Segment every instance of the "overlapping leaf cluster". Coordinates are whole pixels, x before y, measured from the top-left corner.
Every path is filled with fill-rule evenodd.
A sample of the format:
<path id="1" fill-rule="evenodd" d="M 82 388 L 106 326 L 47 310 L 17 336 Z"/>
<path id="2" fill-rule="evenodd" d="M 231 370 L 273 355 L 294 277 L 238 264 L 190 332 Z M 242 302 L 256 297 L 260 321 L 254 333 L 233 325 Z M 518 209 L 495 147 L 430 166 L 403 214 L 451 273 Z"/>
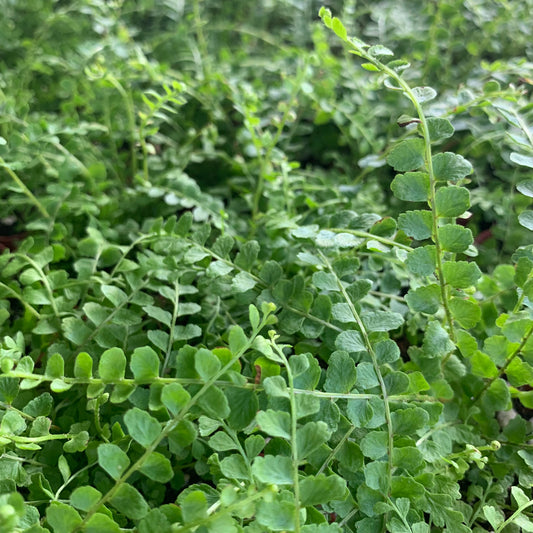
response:
<path id="1" fill-rule="evenodd" d="M 0 531 L 25 533 L 243 531 L 440 533 L 532 530 L 533 455 L 530 450 L 533 370 L 533 246 L 510 246 L 495 227 L 488 242 L 502 242 L 500 263 L 487 268 L 493 250 L 475 237 L 477 224 L 490 223 L 499 190 L 476 176 L 494 154 L 476 151 L 469 137 L 488 119 L 497 125 L 496 135 L 481 143 L 504 138 L 511 155 L 492 163 L 522 195 L 509 199 L 506 230 L 513 245 L 523 244 L 529 223 L 531 129 L 525 95 L 492 81 L 456 95 L 411 83 L 420 73 L 382 44 L 371 46 L 356 38 L 325 8 L 311 32 L 298 34 L 306 12 L 288 2 L 271 14 L 282 28 L 279 41 L 244 24 L 237 34 L 253 53 L 248 59 L 225 34 L 229 28 L 213 25 L 223 46 L 215 52 L 204 17 L 229 13 L 214 3 L 127 7 L 127 3 L 87 1 L 54 7 L 46 2 L 32 15 L 14 4 L 10 14 L 34 21 L 29 42 L 11 28 L 9 69 L 0 88 L 7 94 L 1 123 L 0 166 L 5 177 L 0 192 L 9 202 L 2 224 L 24 230 L 0 257 Z M 431 79 L 441 43 L 433 32 L 451 2 L 423 11 L 429 26 L 424 72 Z M 330 27 L 350 52 L 363 59 L 363 71 L 338 55 L 325 30 Z M 484 10 L 469 5 L 471 19 L 457 27 L 482 24 Z M 276 50 L 275 58 L 263 63 L 259 41 Z M 40 74 L 50 94 L 36 89 Z M 453 130 L 462 114 L 468 114 L 458 133 Z M 503 67 L 497 76 L 502 83 L 510 73 Z M 486 219 L 475 218 L 487 202 Z M 452 49 L 444 67 L 451 73 Z M 356 8 L 346 1 L 345 17 Z M 75 47 L 80 31 L 88 38 Z M 390 22 L 384 5 L 380 20 Z M 409 10 L 401 3 L 397 17 Z"/>

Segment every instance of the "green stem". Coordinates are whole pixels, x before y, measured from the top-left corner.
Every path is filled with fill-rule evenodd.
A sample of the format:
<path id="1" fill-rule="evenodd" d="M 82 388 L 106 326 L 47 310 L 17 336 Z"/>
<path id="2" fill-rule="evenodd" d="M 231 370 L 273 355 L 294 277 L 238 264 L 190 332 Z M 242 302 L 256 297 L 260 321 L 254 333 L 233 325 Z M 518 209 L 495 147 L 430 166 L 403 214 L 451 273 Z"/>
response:
<path id="1" fill-rule="evenodd" d="M 367 239 L 372 239 L 392 247 L 396 247 L 409 252 L 414 249 L 411 247 L 386 238 L 363 231 L 357 230 L 348 229 L 340 228 L 327 228 L 331 231 L 335 233 L 346 233 Z"/>
<path id="2" fill-rule="evenodd" d="M 438 235 L 438 217 L 436 209 L 436 181 L 432 163 L 432 155 L 430 134 L 426 118 L 421 106 L 408 84 L 391 69 L 383 65 L 389 75 L 394 75 L 394 79 L 398 82 L 413 104 L 417 112 L 419 118 L 425 145 L 425 162 L 429 177 L 430 185 L 430 193 L 429 204 L 432 214 L 432 239 L 436 248 L 437 273 L 441 294 L 442 302 L 445 312 L 450 338 L 455 345 L 456 339 L 453 318 L 448 303 L 448 289 L 444 278 L 443 269 L 444 253 L 442 249 Z"/>
<path id="3" fill-rule="evenodd" d="M 32 416 L 27 414 L 8 403 L 1 401 L 0 402 L 0 408 L 7 410 L 10 410 L 15 412 L 22 417 L 30 421 L 36 420 L 34 419 L 36 418 Z"/>
<path id="4" fill-rule="evenodd" d="M 494 533 L 498 533 L 502 532 L 505 527 L 513 522 L 517 517 L 521 515 L 523 511 L 529 507 L 533 506 L 533 500 L 530 500 L 530 501 L 518 507 L 518 508 L 510 517 L 497 527 L 497 528 Z"/>
<path id="5" fill-rule="evenodd" d="M 327 266 L 330 271 L 335 277 L 340 291 L 349 307 L 353 317 L 360 330 L 365 346 L 371 358 L 374 370 L 377 376 L 383 399 L 388 438 L 387 447 L 388 464 L 387 473 L 387 488 L 386 495 L 390 496 L 392 481 L 392 476 L 393 464 L 392 460 L 393 444 L 393 432 L 391 414 L 388 394 L 379 365 L 376 355 L 374 351 L 365 327 L 351 299 L 346 291 L 344 286 L 340 279 L 336 276 L 335 272 L 326 256 L 320 250 L 319 254 L 321 258 Z"/>
<path id="6" fill-rule="evenodd" d="M 14 253 L 13 256 L 21 258 L 34 268 L 38 273 L 41 281 L 48 295 L 53 312 L 56 318 L 60 320 L 60 315 L 55 301 L 53 291 L 49 283 L 47 276 L 39 265 L 30 257 L 26 255 L 18 253 Z"/>
<path id="7" fill-rule="evenodd" d="M 512 353 L 507 359 L 505 363 L 499 370 L 497 374 L 489 379 L 485 384 L 482 390 L 476 395 L 472 401 L 473 404 L 478 401 L 481 396 L 485 393 L 495 380 L 501 378 L 502 374 L 503 376 L 511 363 L 521 352 L 525 346 L 527 342 L 533 333 L 533 323 L 522 339 L 519 345 Z"/>
<path id="8" fill-rule="evenodd" d="M 319 475 L 326 469 L 328 465 L 334 458 L 344 444 L 355 429 L 355 426 L 351 426 L 349 430 L 345 433 L 336 446 L 331 452 L 321 466 L 317 472 L 317 476 Z"/>
<path id="9" fill-rule="evenodd" d="M 294 515 L 295 523 L 294 532 L 300 533 L 300 501 L 299 478 L 299 461 L 297 441 L 297 413 L 296 398 L 294 388 L 294 379 L 291 367 L 282 349 L 272 341 L 273 347 L 283 361 L 286 368 L 289 388 L 289 397 L 291 413 L 291 450 L 292 458 L 293 480 L 293 485 L 295 504 L 295 513 Z"/>
<path id="10" fill-rule="evenodd" d="M 94 421 L 97 432 L 102 438 L 105 442 L 109 442 L 108 438 L 104 435 L 102 426 L 100 420 L 100 406 L 104 403 L 102 395 L 96 399 L 94 409 Z"/>
<path id="11" fill-rule="evenodd" d="M 488 479 L 487 484 L 487 489 L 483 493 L 468 523 L 468 526 L 471 528 L 475 522 L 485 503 L 486 499 L 489 494 L 490 490 L 492 486 L 492 479 Z"/>
<path id="12" fill-rule="evenodd" d="M 37 437 L 27 437 L 11 435 L 2 435 L 1 438 L 6 438 L 10 440 L 15 443 L 27 444 L 43 442 L 46 442 L 54 440 L 67 440 L 72 438 L 76 435 L 70 434 L 50 434 Z"/>
<path id="13" fill-rule="evenodd" d="M 87 470 L 88 470 L 97 464 L 97 461 L 95 461 L 78 470 L 73 474 L 72 474 L 66 482 L 58 488 L 57 492 L 56 490 L 54 501 L 59 501 L 59 497 L 61 493 L 74 479 Z"/>
<path id="14" fill-rule="evenodd" d="M 165 378 L 161 377 L 145 380 L 138 380 L 131 378 L 123 378 L 115 382 L 105 381 L 100 378 L 75 378 L 62 376 L 61 380 L 68 384 L 75 385 L 126 385 L 133 386 L 150 385 L 154 383 L 165 384 L 178 383 L 185 386 L 190 385 L 200 385 L 204 383 L 200 378 Z M 337 393 L 295 388 L 293 392 L 297 395 L 308 395 L 320 398 L 332 400 L 338 399 L 349 400 L 367 400 L 379 397 L 378 395 L 370 393 Z M 44 375 L 15 371 L 4 372 L 2 376 L 13 378 L 39 382 L 39 383 L 50 382 L 57 378 Z M 421 394 L 401 394 L 388 396 L 389 401 L 398 402 L 414 401 L 431 402 L 440 402 L 437 398 Z M 254 383 L 247 383 L 239 384 L 229 381 L 216 380 L 213 384 L 220 387 L 240 388 L 254 390 L 264 390 L 263 387 Z"/>
<path id="15" fill-rule="evenodd" d="M 8 165 L 4 159 L 0 156 L 0 167 L 4 169 L 11 178 L 23 192 L 37 208 L 45 218 L 50 218 L 49 214 L 45 208 L 39 201 L 22 181 L 18 176 Z"/>
<path id="16" fill-rule="evenodd" d="M 174 285 L 174 289 L 175 293 L 174 302 L 173 313 L 170 327 L 168 344 L 162 369 L 162 375 L 166 374 L 170 361 L 170 357 L 174 340 L 173 338 L 174 336 L 175 327 L 178 315 L 179 305 L 179 282 L 175 280 Z"/>
<path id="17" fill-rule="evenodd" d="M 17 292 L 7 285 L 1 282 L 0 283 L 0 287 L 4 288 L 6 290 L 15 298 L 20 301 L 27 310 L 38 319 L 41 317 L 38 311 L 37 311 L 29 304 L 24 300 L 22 296 L 17 293 Z"/>
<path id="18" fill-rule="evenodd" d="M 455 344 L 456 340 L 453 318 L 448 303 L 448 289 L 446 285 L 443 273 L 443 267 L 444 255 L 438 235 L 438 218 L 435 199 L 437 181 L 433 170 L 432 159 L 431 140 L 427 120 L 421 105 L 410 86 L 397 72 L 383 63 L 375 57 L 367 53 L 363 47 L 357 43 L 356 39 L 348 39 L 348 37 L 341 37 L 354 51 L 355 54 L 360 56 L 373 65 L 381 72 L 385 74 L 394 80 L 413 105 L 420 120 L 420 126 L 424 143 L 424 158 L 430 184 L 429 199 L 428 203 L 432 213 L 432 239 L 436 248 L 436 270 L 440 288 L 442 304 L 444 308 L 450 338 Z M 331 20 L 329 26 L 331 28 Z"/>

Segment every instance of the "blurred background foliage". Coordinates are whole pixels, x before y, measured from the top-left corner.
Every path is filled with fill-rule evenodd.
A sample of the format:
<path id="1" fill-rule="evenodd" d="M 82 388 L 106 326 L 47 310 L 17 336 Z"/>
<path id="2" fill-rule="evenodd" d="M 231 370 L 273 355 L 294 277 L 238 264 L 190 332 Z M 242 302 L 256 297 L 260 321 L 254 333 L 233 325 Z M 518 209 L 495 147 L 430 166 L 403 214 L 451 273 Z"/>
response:
<path id="1" fill-rule="evenodd" d="M 21 174 L 34 191 L 59 214 L 57 232 L 66 237 L 83 235 L 88 219 L 136 221 L 140 222 L 164 200 L 163 217 L 196 204 L 198 217 L 224 220 L 224 213 L 252 214 L 255 221 L 282 206 L 303 224 L 328 204 L 395 215 L 399 209 L 388 188 L 393 175 L 384 160 L 386 147 L 402 133 L 395 121 L 405 108 L 398 93 L 368 90 L 381 86 L 381 78 L 369 78 L 316 21 L 321 2 L 310 0 L 217 1 L 141 0 L 31 1 L 1 0 L 0 5 L 0 135 L 9 142 L 0 146 L 0 156 L 13 171 Z M 509 256 L 518 246 L 527 244 L 528 232 L 516 224 L 516 213 L 530 202 L 526 197 L 515 198 L 514 186 L 527 170 L 512 163 L 508 154 L 523 142 L 530 149 L 532 43 L 528 26 L 533 1 L 480 0 L 406 1 L 382 2 L 348 0 L 326 2 L 355 36 L 390 47 L 413 64 L 406 74 L 410 82 L 438 87 L 439 96 L 428 113 L 452 118 L 457 133 L 446 147 L 469 158 L 475 167 L 472 218 L 466 222 L 478 237 L 483 265 L 488 266 Z M 25 217 L 26 197 L 9 203 L 4 214 L 3 234 L 16 233 L 38 228 L 43 222 Z M 6 199 L 13 184 L 3 179 L 0 194 Z M 78 207 L 61 216 L 66 197 Z M 397 118 L 389 110 L 398 108 Z"/>

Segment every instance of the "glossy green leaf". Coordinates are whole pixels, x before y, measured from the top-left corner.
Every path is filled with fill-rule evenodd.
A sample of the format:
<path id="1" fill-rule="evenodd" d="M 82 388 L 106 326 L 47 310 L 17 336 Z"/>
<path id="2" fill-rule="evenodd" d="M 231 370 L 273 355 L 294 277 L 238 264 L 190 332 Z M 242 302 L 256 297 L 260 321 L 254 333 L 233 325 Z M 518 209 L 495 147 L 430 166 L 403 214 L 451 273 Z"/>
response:
<path id="1" fill-rule="evenodd" d="M 52 502 L 50 506 L 46 510 L 46 517 L 48 524 L 52 527 L 53 533 L 71 533 L 82 521 L 81 517 L 77 511 L 67 504 L 56 502 Z"/>
<path id="2" fill-rule="evenodd" d="M 338 292 L 340 290 L 338 285 L 336 276 L 330 273 L 320 271 L 313 274 L 312 279 L 315 286 L 319 289 Z"/>
<path id="3" fill-rule="evenodd" d="M 45 375 L 52 378 L 59 378 L 64 376 L 64 362 L 63 357 L 58 353 L 54 353 L 48 360 L 45 371 Z"/>
<path id="4" fill-rule="evenodd" d="M 529 197 L 533 197 L 533 179 L 529 179 L 521 181 L 517 185 L 517 190 L 523 194 L 524 195 Z"/>
<path id="5" fill-rule="evenodd" d="M 387 492 L 387 481 L 388 477 L 387 474 L 388 466 L 386 462 L 374 461 L 366 465 L 364 473 L 366 483 L 368 487 L 375 490 L 383 492 Z"/>
<path id="6" fill-rule="evenodd" d="M 254 391 L 246 389 L 234 388 L 228 388 L 225 392 L 225 396 L 229 405 L 230 413 L 227 420 L 231 428 L 239 430 L 243 429 L 249 425 L 253 420 L 259 408 L 259 404 L 257 396 Z"/>
<path id="7" fill-rule="evenodd" d="M 455 186 L 444 186 L 437 189 L 435 197 L 435 203 L 438 216 L 445 217 L 460 217 L 470 206 L 470 194 L 469 190 L 463 187 Z"/>
<path id="8" fill-rule="evenodd" d="M 221 389 L 212 385 L 206 390 L 198 400 L 198 404 L 204 411 L 207 415 L 213 418 L 226 418 L 230 413 L 230 409 L 227 398 Z"/>
<path id="9" fill-rule="evenodd" d="M 131 356 L 130 367 L 136 381 L 148 381 L 155 379 L 159 376 L 159 358 L 155 352 L 150 347 L 146 346 L 147 347 L 140 347 L 135 349 Z"/>
<path id="10" fill-rule="evenodd" d="M 195 368 L 198 373 L 203 380 L 207 381 L 214 377 L 217 374 L 221 367 L 221 363 L 219 359 L 209 350 L 202 348 L 196 352 L 195 357 Z"/>
<path id="11" fill-rule="evenodd" d="M 75 489 L 70 496 L 70 501 L 71 505 L 77 509 L 84 511 L 87 511 L 101 499 L 102 493 L 95 488 L 91 486 L 82 486 Z"/>
<path id="12" fill-rule="evenodd" d="M 435 179 L 439 181 L 447 181 L 456 182 L 464 178 L 473 172 L 473 167 L 467 160 L 460 155 L 450 152 L 445 152 L 433 156 L 432 161 Z"/>
<path id="13" fill-rule="evenodd" d="M 427 245 L 416 248 L 407 254 L 405 262 L 407 269 L 413 274 L 423 276 L 429 276 L 434 273 L 436 266 L 436 249 L 434 245 Z"/>
<path id="14" fill-rule="evenodd" d="M 478 350 L 474 354 L 471 358 L 472 372 L 475 375 L 485 378 L 492 378 L 497 376 L 498 370 L 496 366 L 489 356 L 485 354 Z"/>
<path id="15" fill-rule="evenodd" d="M 170 338 L 169 334 L 163 331 L 157 330 L 148 330 L 147 335 L 148 339 L 158 348 L 163 352 L 166 352 L 169 344 L 169 338 Z"/>
<path id="16" fill-rule="evenodd" d="M 419 202 L 423 202 L 427 201 L 430 187 L 428 174 L 423 172 L 406 172 L 408 173 L 396 175 L 391 184 L 391 189 L 397 198 L 404 201 Z"/>
<path id="17" fill-rule="evenodd" d="M 513 387 L 521 387 L 526 386 L 533 382 L 533 366 L 527 362 L 523 361 L 519 358 L 514 358 L 509 364 L 506 371 L 507 378 Z"/>
<path id="18" fill-rule="evenodd" d="M 143 446 L 146 447 L 150 446 L 159 436 L 161 432 L 161 424 L 153 417 L 146 412 L 134 407 L 126 412 L 124 416 L 124 421 L 129 433 L 133 439 Z"/>
<path id="19" fill-rule="evenodd" d="M 258 327 L 260 322 L 260 318 L 258 309 L 254 305 L 250 304 L 249 309 L 249 319 L 253 329 L 256 330 Z"/>
<path id="20" fill-rule="evenodd" d="M 364 69 L 370 72 L 379 72 L 379 68 L 372 63 L 362 63 L 361 66 Z"/>
<path id="21" fill-rule="evenodd" d="M 376 357 L 379 364 L 392 363 L 400 358 L 400 350 L 398 346 L 393 340 L 387 339 L 388 340 L 381 341 L 377 343 L 373 346 Z"/>
<path id="22" fill-rule="evenodd" d="M 498 529 L 501 524 L 505 521 L 505 516 L 503 513 L 493 506 L 485 505 L 483 508 L 483 513 L 485 517 L 494 529 Z"/>
<path id="23" fill-rule="evenodd" d="M 423 140 L 418 138 L 411 138 L 400 142 L 393 147 L 387 157 L 387 163 L 397 171 L 402 172 L 416 170 L 424 164 L 424 150 L 425 146 Z"/>
<path id="24" fill-rule="evenodd" d="M 333 392 L 347 393 L 352 389 L 356 381 L 356 372 L 354 360 L 350 357 L 348 353 L 344 351 L 336 351 L 331 356 L 328 362 L 328 366 L 326 376 L 326 380 L 324 384 L 324 391 Z"/>
<path id="25" fill-rule="evenodd" d="M 303 461 L 306 457 L 327 441 L 330 435 L 329 429 L 326 423 L 322 421 L 317 422 L 309 422 L 302 427 L 298 428 L 296 434 L 296 443 L 298 454 L 298 458 Z"/>
<path id="26" fill-rule="evenodd" d="M 148 306 L 144 306 L 143 309 L 149 316 L 168 327 L 171 327 L 172 317 L 171 313 L 160 308 L 160 307 L 150 305 Z"/>
<path id="27" fill-rule="evenodd" d="M 405 299 L 411 310 L 417 312 L 421 312 L 429 314 L 435 314 L 439 310 L 441 301 L 441 293 L 440 288 L 437 284 L 432 284 L 427 286 L 423 286 L 416 289 L 410 289 L 408 293 L 405 297 Z"/>
<path id="28" fill-rule="evenodd" d="M 388 435 L 386 431 L 371 431 L 364 436 L 360 444 L 361 450 L 365 456 L 373 460 L 379 459 L 386 455 L 387 455 L 388 445 Z"/>
<path id="29" fill-rule="evenodd" d="M 526 210 L 521 212 L 518 217 L 518 220 L 521 225 L 530 230 L 533 231 L 533 211 L 529 210 Z"/>
<path id="30" fill-rule="evenodd" d="M 471 244 L 473 244 L 474 239 L 471 230 L 455 224 L 447 224 L 438 228 L 438 237 L 443 250 L 455 253 L 465 252 Z"/>
<path id="31" fill-rule="evenodd" d="M 464 328 L 469 329 L 475 326 L 481 320 L 481 309 L 478 303 L 473 301 L 459 298 L 452 298 L 449 302 L 450 310 L 455 320 Z"/>
<path id="32" fill-rule="evenodd" d="M 524 166 L 529 168 L 533 168 L 533 156 L 529 156 L 515 152 L 511 152 L 510 157 L 511 161 L 521 166 Z"/>
<path id="33" fill-rule="evenodd" d="M 423 240 L 432 236 L 432 215 L 430 211 L 420 210 L 415 211 L 408 211 L 401 213 L 398 219 L 398 227 L 409 236 L 417 240 Z"/>
<path id="34" fill-rule="evenodd" d="M 454 343 L 451 340 L 449 334 L 438 321 L 434 320 L 429 322 L 424 335 L 424 339 L 423 343 L 424 353 L 427 357 L 442 357 L 450 353 L 455 347 Z"/>
<path id="35" fill-rule="evenodd" d="M 304 478 L 300 483 L 300 495 L 302 504 L 307 506 L 314 505 L 324 504 L 334 500 L 344 500 L 347 488 L 346 483 L 339 475 L 328 475 L 321 474 L 316 476 L 311 475 Z"/>
<path id="36" fill-rule="evenodd" d="M 390 331 L 399 328 L 404 323 L 404 319 L 399 313 L 384 311 L 369 311 L 362 314 L 361 318 L 366 330 L 371 332 L 376 331 Z"/>
<path id="37" fill-rule="evenodd" d="M 293 485 L 293 479 L 292 462 L 290 458 L 286 456 L 277 456 L 267 455 L 263 457 L 256 457 L 252 466 L 252 472 L 255 478 L 262 483 L 268 484 L 285 485 Z"/>
<path id="38" fill-rule="evenodd" d="M 337 337 L 335 344 L 336 348 L 348 352 L 356 352 L 366 350 L 363 340 L 360 333 L 355 330 L 348 330 L 340 333 Z"/>
<path id="39" fill-rule="evenodd" d="M 448 138 L 452 136 L 454 132 L 454 128 L 450 121 L 446 119 L 442 118 L 432 117 L 428 117 L 426 120 L 429 132 L 430 138 L 432 142 L 437 142 Z M 421 129 L 419 126 L 419 130 Z"/>
<path id="40" fill-rule="evenodd" d="M 275 499 L 271 501 L 260 500 L 257 506 L 257 512 L 256 514 L 257 522 L 268 531 L 289 531 L 294 530 L 295 504 L 291 501 Z"/>
<path id="41" fill-rule="evenodd" d="M 443 264 L 443 272 L 446 283 L 456 288 L 467 288 L 476 284 L 477 280 L 481 277 L 481 272 L 476 263 L 463 261 L 458 261 L 456 262 L 447 262 Z"/>
<path id="42" fill-rule="evenodd" d="M 243 330 L 239 326 L 235 326 L 231 328 L 229 335 L 229 346 L 231 351 L 234 355 L 238 353 L 243 350 L 246 345 L 248 341 L 245 335 Z"/>
<path id="43" fill-rule="evenodd" d="M 121 348 L 112 348 L 103 352 L 100 358 L 98 368 L 98 372 L 102 380 L 109 382 L 116 382 L 123 379 L 126 367 L 126 358 Z"/>
<path id="44" fill-rule="evenodd" d="M 291 436 L 290 429 L 290 414 L 283 411 L 275 411 L 270 409 L 266 411 L 259 411 L 256 417 L 257 423 L 260 429 L 269 435 L 275 437 L 281 437 L 289 440 Z"/>
<path id="45" fill-rule="evenodd" d="M 102 292 L 105 296 L 115 307 L 119 307 L 123 305 L 128 299 L 126 293 L 119 288 L 115 286 L 111 285 L 104 285 L 100 288 Z"/>
<path id="46" fill-rule="evenodd" d="M 169 459 L 158 452 L 152 452 L 147 458 L 139 470 L 145 475 L 152 480 L 159 483 L 167 483 L 175 476 Z"/>
<path id="47" fill-rule="evenodd" d="M 97 448 L 98 460 L 100 467 L 104 469 L 113 479 L 118 480 L 126 471 L 130 463 L 128 456 L 121 448 L 113 444 L 107 443 L 103 443 Z"/>
<path id="48" fill-rule="evenodd" d="M 85 352 L 82 352 L 77 355 L 75 362 L 74 371 L 74 376 L 77 378 L 88 378 L 92 377 L 93 360 L 89 354 Z"/>
<path id="49" fill-rule="evenodd" d="M 139 491 L 132 486 L 126 483 L 123 483 L 109 500 L 111 504 L 117 511 L 134 520 L 140 520 L 148 513 L 149 507 L 146 501 Z"/>
<path id="50" fill-rule="evenodd" d="M 185 390 L 181 384 L 177 383 L 171 383 L 164 386 L 161 393 L 161 399 L 166 408 L 170 411 L 171 414 L 175 416 L 187 404 L 190 399 L 190 394 Z"/>

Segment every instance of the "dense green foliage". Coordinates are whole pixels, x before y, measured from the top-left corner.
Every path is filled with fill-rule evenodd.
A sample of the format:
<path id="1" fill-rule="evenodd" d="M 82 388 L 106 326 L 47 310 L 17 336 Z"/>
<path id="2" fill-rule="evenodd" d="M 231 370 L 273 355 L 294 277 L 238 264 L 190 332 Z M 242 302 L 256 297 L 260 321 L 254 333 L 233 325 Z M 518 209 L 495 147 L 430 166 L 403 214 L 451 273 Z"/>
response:
<path id="1" fill-rule="evenodd" d="M 244 1 L 0 0 L 0 247 L 0 529 L 1 533 L 244 532 L 468 533 L 533 531 L 533 243 L 533 166 L 532 45 L 528 23 L 533 1 L 331 1 L 327 10 L 313 0 Z"/>

